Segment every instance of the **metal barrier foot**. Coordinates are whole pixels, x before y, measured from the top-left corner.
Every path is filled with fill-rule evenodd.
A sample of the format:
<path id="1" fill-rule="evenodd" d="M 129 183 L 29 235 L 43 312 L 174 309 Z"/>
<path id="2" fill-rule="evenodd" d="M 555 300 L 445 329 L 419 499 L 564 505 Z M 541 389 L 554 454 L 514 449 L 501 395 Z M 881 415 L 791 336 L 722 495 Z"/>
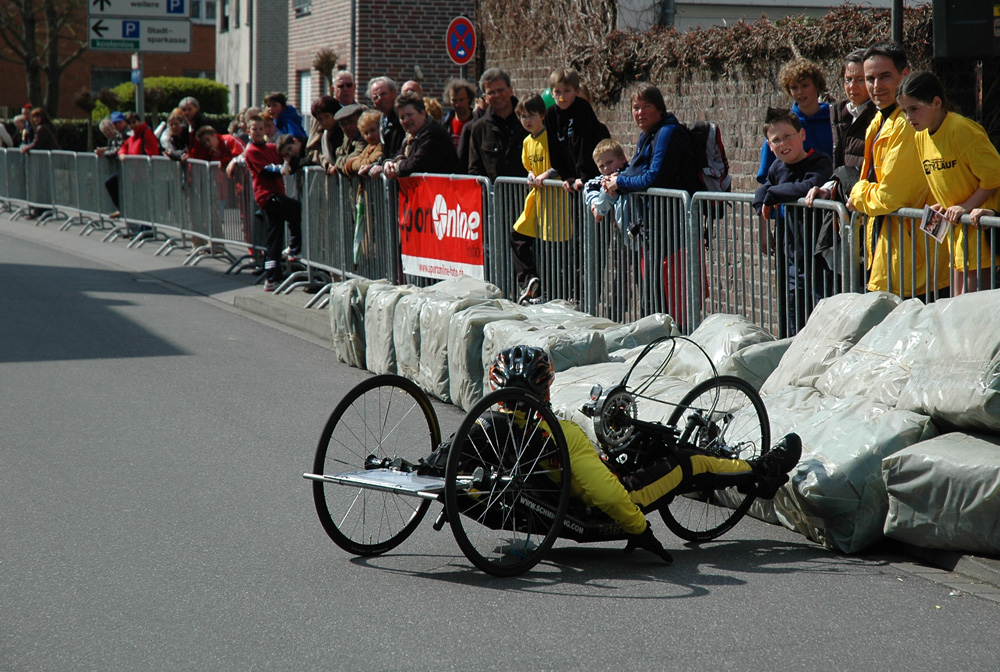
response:
<path id="1" fill-rule="evenodd" d="M 308 281 L 302 283 L 301 278 L 308 278 L 308 272 L 304 271 L 298 271 L 291 274 L 283 281 L 279 285 L 275 290 L 275 293 L 286 293 L 294 286 L 298 286 L 302 284 L 308 284 Z"/>
<path id="2" fill-rule="evenodd" d="M 328 304 L 330 299 L 330 292 L 334 283 L 330 282 L 322 287 L 306 304 L 304 307 L 308 309 L 314 307 L 321 308 Z"/>
<path id="3" fill-rule="evenodd" d="M 143 245 L 148 240 L 155 238 L 155 231 L 142 231 L 131 240 L 127 247 L 137 249 Z"/>

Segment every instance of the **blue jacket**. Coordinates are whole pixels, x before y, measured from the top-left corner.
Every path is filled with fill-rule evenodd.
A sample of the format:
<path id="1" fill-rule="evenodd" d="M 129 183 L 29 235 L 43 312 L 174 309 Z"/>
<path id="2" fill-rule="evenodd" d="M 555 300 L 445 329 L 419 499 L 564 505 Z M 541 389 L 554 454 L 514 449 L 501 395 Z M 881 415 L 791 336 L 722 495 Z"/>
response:
<path id="1" fill-rule="evenodd" d="M 617 189 L 624 193 L 641 191 L 651 188 L 679 189 L 693 193 L 701 188 L 691 137 L 686 127 L 682 125 L 672 113 L 666 113 L 660 123 L 649 134 L 641 133 L 633 158 L 628 166 L 617 178 Z"/>
<path id="2" fill-rule="evenodd" d="M 821 101 L 819 111 L 811 117 L 806 117 L 794 102 L 791 110 L 799 119 L 806 132 L 804 147 L 805 151 L 814 150 L 827 154 L 832 157 L 834 153 L 833 144 L 833 134 L 829 104 Z M 768 171 L 776 159 L 765 140 L 761 149 L 759 170 L 756 176 L 757 182 L 763 184 L 767 177 Z"/>
<path id="3" fill-rule="evenodd" d="M 302 127 L 302 118 L 299 114 L 294 106 L 289 104 L 285 106 L 278 118 L 274 120 L 275 126 L 279 133 L 291 135 L 305 142 L 309 136 Z"/>

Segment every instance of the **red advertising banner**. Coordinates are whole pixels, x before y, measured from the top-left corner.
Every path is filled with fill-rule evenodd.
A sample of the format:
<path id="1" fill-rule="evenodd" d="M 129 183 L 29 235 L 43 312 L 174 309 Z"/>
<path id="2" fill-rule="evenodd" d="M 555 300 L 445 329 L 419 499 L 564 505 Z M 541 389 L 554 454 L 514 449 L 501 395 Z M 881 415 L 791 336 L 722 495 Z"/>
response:
<path id="1" fill-rule="evenodd" d="M 478 181 L 473 179 L 451 179 L 447 177 L 430 176 L 399 178 L 399 222 L 403 273 L 430 278 L 450 278 L 463 274 L 484 280 L 482 188 Z"/>

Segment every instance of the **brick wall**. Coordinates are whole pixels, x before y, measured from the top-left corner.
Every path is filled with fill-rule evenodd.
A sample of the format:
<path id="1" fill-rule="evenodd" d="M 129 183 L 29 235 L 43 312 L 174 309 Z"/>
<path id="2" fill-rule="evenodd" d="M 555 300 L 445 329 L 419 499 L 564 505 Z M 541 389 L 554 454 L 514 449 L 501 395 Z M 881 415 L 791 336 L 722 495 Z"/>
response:
<path id="1" fill-rule="evenodd" d="M 288 27 L 288 57 L 286 78 L 289 101 L 297 105 L 300 98 L 298 72 L 307 70 L 312 71 L 310 101 L 329 92 L 328 87 L 323 85 L 320 74 L 312 68 L 312 61 L 317 51 L 324 48 L 332 49 L 338 56 L 338 64 L 350 69 L 350 31 L 351 25 L 350 16 L 351 0 L 326 0 L 322 2 L 314 0 L 309 13 L 297 16 L 289 2 Z M 305 114 L 310 113 L 307 109 L 299 111 Z"/>
<path id="2" fill-rule="evenodd" d="M 365 88 L 372 76 L 387 75 L 401 84 L 408 79 L 416 79 L 414 66 L 419 66 L 425 76 L 421 83 L 427 96 L 440 98 L 446 80 L 460 74 L 460 68 L 451 61 L 446 50 L 446 31 L 451 20 L 460 15 L 474 16 L 474 0 L 429 0 L 418 3 L 400 0 L 372 0 L 358 3 L 357 58 L 357 77 L 360 90 L 366 94 Z M 371 104 L 365 95 L 362 103 Z"/>
<path id="3" fill-rule="evenodd" d="M 776 74 L 781 64 L 775 64 L 770 77 L 747 76 L 742 70 L 734 70 L 718 78 L 706 73 L 686 73 L 685 77 L 675 76 L 672 81 L 655 82 L 663 93 L 667 106 L 682 122 L 689 123 L 702 119 L 716 122 L 721 128 L 733 179 L 733 191 L 753 191 L 757 185 L 755 179 L 763 135 L 762 129 L 763 117 L 768 106 L 790 106 L 790 101 L 778 88 Z M 516 96 L 520 97 L 545 90 L 550 72 L 563 64 L 554 59 L 543 63 L 536 53 L 523 53 L 517 46 L 486 44 L 484 67 L 501 67 L 510 75 Z M 597 115 L 609 128 L 613 137 L 623 144 L 631 155 L 639 132 L 631 117 L 628 97 L 639 86 L 638 82 L 618 101 L 593 100 Z M 825 64 L 828 80 L 836 83 L 838 71 L 836 64 Z"/>
<path id="4" fill-rule="evenodd" d="M 312 61 L 319 48 L 331 48 L 338 56 L 338 65 L 354 71 L 358 86 L 359 102 L 370 105 L 366 89 L 367 81 L 378 75 L 388 75 L 400 84 L 409 79 L 417 79 L 414 66 L 419 66 L 423 75 L 422 83 L 426 95 L 440 97 L 446 79 L 460 75 L 460 69 L 448 57 L 445 46 L 445 34 L 450 20 L 460 15 L 473 15 L 474 0 L 431 0 L 420 3 L 397 0 L 367 0 L 355 3 L 355 52 L 351 54 L 351 0 L 314 0 L 309 13 L 297 16 L 288 1 L 288 59 L 286 77 L 289 100 L 297 103 L 300 98 L 298 87 L 298 72 L 312 70 L 310 100 L 329 91 L 321 85 L 319 73 L 312 69 Z"/>

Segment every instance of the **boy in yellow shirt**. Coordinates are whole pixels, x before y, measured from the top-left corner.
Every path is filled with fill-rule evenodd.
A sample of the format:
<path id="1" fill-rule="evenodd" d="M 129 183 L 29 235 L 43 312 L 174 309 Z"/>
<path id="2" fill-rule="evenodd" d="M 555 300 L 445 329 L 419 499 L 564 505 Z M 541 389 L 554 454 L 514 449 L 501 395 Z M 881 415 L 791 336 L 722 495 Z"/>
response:
<path id="1" fill-rule="evenodd" d="M 515 112 L 521 124 L 529 134 L 523 141 L 522 162 L 528 172 L 527 181 L 532 188 L 525 200 L 524 209 L 515 223 L 510 235 L 510 241 L 516 277 L 519 289 L 518 302 L 525 303 L 539 296 L 541 288 L 534 257 L 535 249 L 534 240 L 540 234 L 539 229 L 545 227 L 544 216 L 541 211 L 539 191 L 543 181 L 556 175 L 552 167 L 544 118 L 546 107 L 541 95 L 534 95 L 516 105 Z"/>

